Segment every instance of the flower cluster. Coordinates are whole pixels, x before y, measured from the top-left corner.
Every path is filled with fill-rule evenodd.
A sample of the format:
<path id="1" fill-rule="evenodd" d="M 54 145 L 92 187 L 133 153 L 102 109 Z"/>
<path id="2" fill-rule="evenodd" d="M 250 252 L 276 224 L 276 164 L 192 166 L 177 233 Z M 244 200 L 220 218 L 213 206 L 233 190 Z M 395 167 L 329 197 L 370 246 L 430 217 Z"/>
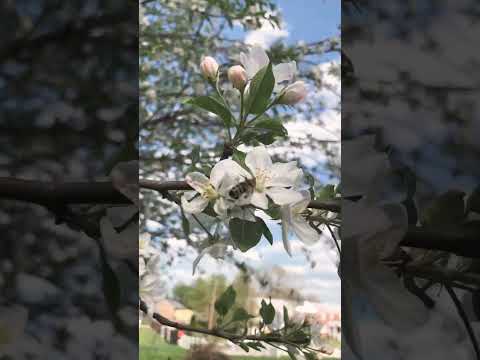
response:
<path id="1" fill-rule="evenodd" d="M 209 177 L 199 172 L 192 172 L 186 175 L 186 180 L 193 190 L 185 193 L 180 200 L 184 213 L 196 215 L 205 214 L 213 215 L 229 227 L 230 237 L 227 241 L 221 241 L 217 225 L 213 236 L 206 227 L 209 238 L 201 248 L 200 254 L 194 262 L 193 272 L 202 257 L 207 253 L 216 258 L 223 258 L 229 246 L 245 251 L 256 245 L 263 235 L 272 243 L 273 237 L 268 227 L 262 219 L 266 217 L 281 221 L 284 246 L 288 254 L 292 255 L 288 237 L 292 231 L 304 244 L 311 244 L 319 239 L 319 235 L 307 220 L 310 213 L 307 208 L 311 198 L 310 192 L 302 190 L 304 174 L 295 162 L 281 163 L 273 163 L 264 145 L 270 145 L 278 138 L 285 137 L 288 133 L 279 120 L 268 116 L 267 111 L 276 105 L 293 105 L 303 100 L 307 94 L 305 83 L 295 80 L 297 69 L 295 61 L 273 65 L 265 51 L 261 46 L 252 46 L 247 53 L 241 53 L 239 57 L 240 64 L 228 68 L 227 75 L 232 87 L 240 92 L 240 107 L 238 117 L 234 115 L 219 86 L 220 74 L 220 66 L 212 56 L 205 56 L 201 62 L 200 69 L 205 78 L 215 90 L 215 96 L 198 96 L 185 102 L 215 114 L 223 121 L 229 140 L 229 146 L 243 156 L 222 160 L 213 167 Z M 240 144 L 253 145 L 253 149 L 246 154 L 238 150 Z M 234 126 L 236 131 L 233 137 L 231 130 Z"/>
<path id="2" fill-rule="evenodd" d="M 186 181 L 194 190 L 185 193 L 181 199 L 182 207 L 186 213 L 197 214 L 203 212 L 210 204 L 219 218 L 228 223 L 236 218 L 253 223 L 258 221 L 257 214 L 277 208 L 281 213 L 283 240 L 286 251 L 291 255 L 290 245 L 288 240 L 290 231 L 294 232 L 300 240 L 307 244 L 311 244 L 317 241 L 319 237 L 317 232 L 309 225 L 305 218 L 307 207 L 311 199 L 309 191 L 301 191 L 303 172 L 295 162 L 273 162 L 264 146 L 257 146 L 247 153 L 244 162 L 244 167 L 232 159 L 226 159 L 221 161 L 214 166 L 210 174 L 210 178 L 199 172 L 192 172 L 187 175 Z M 211 248 L 217 252 L 217 248 Z M 202 251 L 202 256 L 206 253 Z"/>
<path id="3" fill-rule="evenodd" d="M 242 92 L 248 97 L 251 80 L 263 69 L 268 66 L 270 61 L 266 52 L 261 46 L 255 45 L 250 49 L 248 53 L 240 53 L 240 59 L 241 65 L 236 65 L 229 68 L 227 74 L 232 86 Z M 278 64 L 273 66 L 272 70 L 275 82 L 273 92 L 277 94 L 276 104 L 293 105 L 301 101 L 306 97 L 307 93 L 306 87 L 304 81 L 299 81 L 289 84 L 294 78 L 297 71 L 296 61 Z M 219 65 L 213 57 L 207 56 L 203 58 L 200 67 L 202 73 L 207 80 L 211 82 L 216 82 L 219 75 Z"/>

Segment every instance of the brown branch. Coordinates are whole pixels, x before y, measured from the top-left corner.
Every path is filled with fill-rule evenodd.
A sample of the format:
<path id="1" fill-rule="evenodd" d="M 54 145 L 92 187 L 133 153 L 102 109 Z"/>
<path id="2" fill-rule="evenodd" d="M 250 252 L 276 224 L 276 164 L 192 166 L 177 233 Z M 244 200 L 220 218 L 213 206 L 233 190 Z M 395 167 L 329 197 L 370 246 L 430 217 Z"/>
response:
<path id="1" fill-rule="evenodd" d="M 193 332 L 216 337 L 225 339 L 237 344 L 243 341 L 261 342 L 282 344 L 286 344 L 296 346 L 301 346 L 306 344 L 303 342 L 295 342 L 283 339 L 277 336 L 269 334 L 259 335 L 239 335 L 225 332 L 219 329 L 209 329 L 199 328 L 184 324 L 179 323 L 168 319 L 160 314 L 154 312 L 152 314 L 152 318 L 162 325 L 184 331 Z M 139 308 L 144 314 L 148 314 L 148 307 L 144 301 L 140 300 Z"/>
<path id="2" fill-rule="evenodd" d="M 57 183 L 10 178 L 0 178 L 0 199 L 9 199 L 39 204 L 51 208 L 59 205 L 78 204 L 128 204 L 132 203 L 124 195 L 117 191 L 110 181 L 86 182 L 71 182 Z M 480 236 L 472 231 L 464 232 L 461 228 L 449 231 L 445 229 L 432 230 L 419 227 L 410 227 L 400 245 L 410 247 L 450 252 L 462 256 L 472 258 L 480 258 L 480 248 L 477 244 Z M 140 187 L 164 193 L 175 190 L 191 190 L 190 186 L 184 181 L 168 181 L 164 182 L 145 179 L 139 179 Z M 314 200 L 310 202 L 309 207 L 334 212 L 341 212 L 341 206 L 337 203 Z"/>
<path id="3" fill-rule="evenodd" d="M 190 190 L 194 190 L 184 181 L 167 181 L 163 182 L 159 181 L 144 179 L 139 180 L 140 187 L 160 192 L 171 191 Z M 310 201 L 309 207 L 314 209 L 327 210 L 333 212 L 340 212 L 341 208 L 338 203 L 322 201 L 316 200 Z"/>
<path id="4" fill-rule="evenodd" d="M 59 183 L 11 178 L 0 178 L 0 199 L 9 199 L 28 202 L 48 206 L 52 205 L 81 204 L 129 204 L 132 202 L 115 188 L 110 181 L 94 182 L 69 182 Z"/>

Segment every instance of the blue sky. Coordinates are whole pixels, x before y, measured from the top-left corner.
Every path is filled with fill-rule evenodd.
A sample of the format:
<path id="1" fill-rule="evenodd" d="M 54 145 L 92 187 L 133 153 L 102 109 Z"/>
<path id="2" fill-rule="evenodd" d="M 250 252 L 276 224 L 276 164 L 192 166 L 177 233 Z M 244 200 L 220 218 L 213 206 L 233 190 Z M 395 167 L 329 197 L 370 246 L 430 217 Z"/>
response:
<path id="1" fill-rule="evenodd" d="M 288 25 L 288 29 L 290 34 L 286 40 L 291 43 L 296 41 L 303 40 L 307 42 L 316 41 L 339 33 L 338 29 L 341 17 L 340 0 L 278 0 L 277 4 L 281 10 L 285 21 Z"/>

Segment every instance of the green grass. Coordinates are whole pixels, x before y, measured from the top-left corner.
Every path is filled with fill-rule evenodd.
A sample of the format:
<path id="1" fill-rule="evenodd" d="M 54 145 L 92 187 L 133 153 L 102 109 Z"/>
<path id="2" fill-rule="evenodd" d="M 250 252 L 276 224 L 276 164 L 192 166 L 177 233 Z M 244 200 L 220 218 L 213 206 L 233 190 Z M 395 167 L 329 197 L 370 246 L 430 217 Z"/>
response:
<path id="1" fill-rule="evenodd" d="M 140 360 L 184 360 L 187 351 L 177 346 L 168 344 L 163 341 L 163 339 L 151 330 L 147 328 L 140 328 Z M 289 360 L 289 357 L 275 358 L 269 357 L 237 356 L 231 356 L 232 360 Z M 332 358 L 324 358 L 324 360 L 336 360 Z"/>

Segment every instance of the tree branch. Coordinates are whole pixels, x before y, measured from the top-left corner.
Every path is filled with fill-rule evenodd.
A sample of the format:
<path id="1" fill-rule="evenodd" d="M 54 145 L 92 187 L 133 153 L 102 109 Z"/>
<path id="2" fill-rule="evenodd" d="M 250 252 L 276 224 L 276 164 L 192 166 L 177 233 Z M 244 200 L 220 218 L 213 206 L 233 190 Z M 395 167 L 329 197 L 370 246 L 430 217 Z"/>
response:
<path id="1" fill-rule="evenodd" d="M 184 181 L 167 181 L 163 182 L 159 181 L 144 179 L 140 179 L 139 182 L 140 187 L 160 192 L 171 191 L 190 190 L 194 190 Z M 309 207 L 312 208 L 331 211 L 332 212 L 340 212 L 341 208 L 339 204 L 332 202 L 314 200 L 310 202 Z"/>
<path id="2" fill-rule="evenodd" d="M 69 182 L 59 183 L 11 178 L 0 178 L 0 198 L 22 201 L 48 206 L 75 204 L 102 204 L 131 204 L 131 201 L 116 189 L 110 181 L 96 182 Z"/>
<path id="3" fill-rule="evenodd" d="M 59 205 L 78 204 L 131 204 L 130 200 L 117 190 L 110 181 L 86 182 L 70 182 L 58 183 L 10 178 L 0 178 L 0 198 L 24 201 L 41 205 L 51 208 Z M 462 256 L 472 258 L 480 258 L 480 249 L 477 245 L 479 238 L 478 234 L 470 232 L 464 233 L 458 229 L 454 231 L 425 229 L 420 227 L 410 227 L 400 245 L 410 247 L 450 252 Z M 140 187 L 164 193 L 175 190 L 193 190 L 185 181 L 159 181 L 144 179 L 139 179 Z M 314 200 L 309 203 L 309 208 L 338 212 L 342 211 L 339 203 Z"/>
<path id="4" fill-rule="evenodd" d="M 303 342 L 299 343 L 292 342 L 291 340 L 288 341 L 278 336 L 268 334 L 256 335 L 239 335 L 225 332 L 219 329 L 210 329 L 199 328 L 184 324 L 179 323 L 168 319 L 160 314 L 153 312 L 151 315 L 153 319 L 162 325 L 184 331 L 193 332 L 216 337 L 225 339 L 237 344 L 238 344 L 244 341 L 261 342 L 281 344 L 286 344 L 296 346 L 306 345 Z M 148 315 L 148 307 L 144 301 L 140 300 L 139 308 L 144 314 Z M 326 355 L 331 355 L 331 353 L 325 351 Z M 316 351 L 324 351 L 323 349 Z"/>

